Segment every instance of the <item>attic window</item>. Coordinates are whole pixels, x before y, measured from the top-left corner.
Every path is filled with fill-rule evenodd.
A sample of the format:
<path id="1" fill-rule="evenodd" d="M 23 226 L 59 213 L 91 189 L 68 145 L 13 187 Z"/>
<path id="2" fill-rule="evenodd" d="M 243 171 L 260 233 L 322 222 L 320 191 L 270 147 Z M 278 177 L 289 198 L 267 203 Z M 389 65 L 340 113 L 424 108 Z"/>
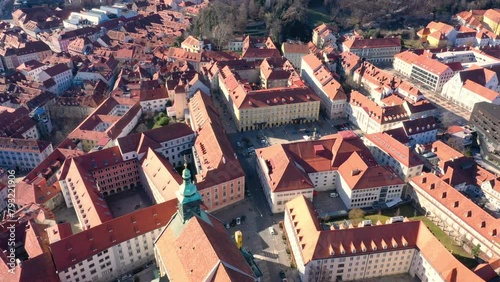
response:
<path id="1" fill-rule="evenodd" d="M 484 221 L 482 221 L 480 225 L 481 228 L 485 228 L 486 226 L 486 222 Z"/>
<path id="2" fill-rule="evenodd" d="M 455 201 L 454 204 L 455 209 L 456 208 L 459 207 L 459 201 Z"/>
<path id="3" fill-rule="evenodd" d="M 467 211 L 466 216 L 467 217 L 471 217 L 472 215 L 472 211 L 468 210 L 470 211 Z"/>
<path id="4" fill-rule="evenodd" d="M 431 191 L 432 190 L 435 189 L 435 183 L 432 183 L 430 186 Z"/>

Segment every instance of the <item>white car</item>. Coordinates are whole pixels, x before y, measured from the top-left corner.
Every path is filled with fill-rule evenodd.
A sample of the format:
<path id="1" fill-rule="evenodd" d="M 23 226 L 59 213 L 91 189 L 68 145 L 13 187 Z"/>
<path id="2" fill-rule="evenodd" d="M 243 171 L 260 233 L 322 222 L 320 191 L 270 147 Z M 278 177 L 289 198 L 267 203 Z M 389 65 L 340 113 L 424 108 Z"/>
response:
<path id="1" fill-rule="evenodd" d="M 239 217 L 236 218 L 236 223 L 237 225 L 241 225 L 241 218 Z"/>
<path id="2" fill-rule="evenodd" d="M 269 231 L 271 235 L 275 235 L 276 234 L 273 227 L 269 227 Z"/>
<path id="3" fill-rule="evenodd" d="M 331 198 L 335 198 L 339 196 L 339 194 L 337 193 L 333 192 L 329 194 L 330 199 Z"/>

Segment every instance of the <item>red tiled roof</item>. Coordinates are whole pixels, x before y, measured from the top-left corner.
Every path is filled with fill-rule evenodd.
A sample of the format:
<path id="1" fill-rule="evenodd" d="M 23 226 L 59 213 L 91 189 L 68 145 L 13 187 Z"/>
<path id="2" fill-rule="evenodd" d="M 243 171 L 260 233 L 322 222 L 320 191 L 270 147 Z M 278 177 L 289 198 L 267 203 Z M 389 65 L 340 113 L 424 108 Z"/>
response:
<path id="1" fill-rule="evenodd" d="M 374 133 L 365 135 L 365 137 L 373 143 L 380 149 L 407 167 L 412 167 L 424 164 L 420 159 L 412 150 L 412 149 L 404 145 L 394 138 L 386 133 Z"/>
<path id="2" fill-rule="evenodd" d="M 163 201 L 167 201 L 176 199 L 176 195 L 175 193 L 182 182 L 182 178 L 168 161 L 150 148 L 149 148 L 146 153 L 144 157 L 141 161 L 142 173 L 148 178 L 148 183 L 153 184 L 156 189 L 159 193 L 163 199 Z"/>
<path id="3" fill-rule="evenodd" d="M 400 47 L 401 45 L 401 39 L 399 38 L 383 38 L 363 39 L 359 39 L 361 38 L 354 37 L 344 42 L 343 45 L 350 50 L 355 49 L 377 48 L 381 48 Z"/>
<path id="4" fill-rule="evenodd" d="M 374 165 L 372 159 L 365 159 L 365 157 L 354 151 L 349 158 L 339 167 L 338 171 L 348 186 L 351 190 L 364 189 L 392 185 L 400 185 L 405 183 L 391 168 Z"/>
<path id="5" fill-rule="evenodd" d="M 189 135 L 194 134 L 193 130 L 187 125 L 183 123 L 174 123 L 163 127 L 150 130 L 140 133 L 131 134 L 127 136 L 123 137 L 117 139 L 117 145 L 119 146 L 121 154 L 123 154 L 134 151 L 140 153 L 145 152 L 148 148 L 157 149 L 160 145 L 162 143 Z M 143 138 L 148 138 L 151 142 L 144 143 Z"/>
<path id="6" fill-rule="evenodd" d="M 200 190 L 232 180 L 237 179 L 244 176 L 244 172 L 236 156 L 229 139 L 224 130 L 212 100 L 202 92 L 198 91 L 189 102 L 189 106 L 194 125 L 198 134 L 194 146 L 199 158 L 202 171 L 196 175 L 197 183 L 197 188 Z"/>
<path id="7" fill-rule="evenodd" d="M 403 105 L 398 105 L 381 107 L 369 98 L 357 91 L 351 91 L 351 100 L 350 102 L 352 106 L 362 107 L 365 112 L 374 120 L 381 124 L 390 123 L 400 121 L 408 120 L 409 118 L 408 114 L 405 109 Z"/>
<path id="8" fill-rule="evenodd" d="M 282 49 L 285 54 L 289 54 L 291 53 L 296 54 L 294 53 L 303 54 L 307 54 L 309 53 L 309 49 L 307 45 L 302 43 L 292 43 L 284 42 L 282 48 Z"/>
<path id="9" fill-rule="evenodd" d="M 486 87 L 471 80 L 466 80 L 464 84 L 463 83 L 463 88 L 468 90 L 475 94 L 480 96 L 491 102 L 499 98 L 500 94 L 497 92 Z"/>
<path id="10" fill-rule="evenodd" d="M 30 139 L 22 139 L 16 138 L 0 137 L 0 151 L 21 152 L 27 152 L 40 153 L 44 151 L 50 144 L 49 142 L 40 140 Z"/>
<path id="11" fill-rule="evenodd" d="M 54 262 L 58 271 L 63 271 L 72 266 L 96 254 L 113 246 L 164 226 L 169 222 L 172 216 L 177 211 L 177 199 L 148 207 L 134 212 L 108 221 L 96 226 L 60 240 L 51 244 L 50 245 Z"/>
<path id="12" fill-rule="evenodd" d="M 380 253 L 394 250 L 415 249 L 424 257 L 445 281 L 484 281 L 455 259 L 431 233 L 421 221 L 407 221 L 399 223 L 375 225 L 358 228 L 352 228 L 333 230 L 322 230 L 312 203 L 302 195 L 286 203 L 286 208 L 293 222 L 294 235 L 299 239 L 300 250 L 305 266 L 313 260 L 321 260 L 336 257 L 347 257 L 366 252 L 371 253 Z M 450 273 L 454 275 L 455 279 L 449 279 Z"/>
<path id="13" fill-rule="evenodd" d="M 403 128 L 404 128 L 407 135 L 408 136 L 418 134 L 429 131 L 436 130 L 437 130 L 437 124 L 435 119 L 432 115 L 428 117 L 415 119 L 413 120 L 408 120 L 403 122 Z"/>
<path id="14" fill-rule="evenodd" d="M 158 254 L 162 259 L 167 269 L 169 279 L 177 281 L 202 281 L 216 270 L 210 281 L 254 281 L 254 275 L 251 269 L 234 243 L 230 238 L 226 230 L 221 222 L 211 215 L 205 214 L 203 219 L 196 215 L 181 227 L 169 225 L 160 235 L 156 243 L 156 250 Z M 172 221 L 178 220 L 179 214 L 176 214 Z M 238 280 L 227 279 L 232 277 Z"/>
<path id="15" fill-rule="evenodd" d="M 432 173 L 424 173 L 424 174 L 411 178 L 411 185 L 420 190 L 439 203 L 443 208 L 448 210 L 466 224 L 472 228 L 488 241 L 498 244 L 500 243 L 500 238 L 496 235 L 500 230 L 500 219 L 496 219 L 463 195 L 457 190 Z"/>

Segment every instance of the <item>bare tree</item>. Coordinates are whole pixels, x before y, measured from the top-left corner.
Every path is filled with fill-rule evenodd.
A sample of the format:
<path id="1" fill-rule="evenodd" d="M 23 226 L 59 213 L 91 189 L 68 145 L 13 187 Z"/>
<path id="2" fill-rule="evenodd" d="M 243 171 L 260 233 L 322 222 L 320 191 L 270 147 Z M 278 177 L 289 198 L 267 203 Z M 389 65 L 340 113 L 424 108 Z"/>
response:
<path id="1" fill-rule="evenodd" d="M 214 28 L 212 32 L 212 35 L 215 41 L 216 41 L 217 47 L 219 50 L 223 48 L 232 38 L 234 30 L 234 27 L 225 22 L 221 23 L 220 23 L 216 26 Z"/>

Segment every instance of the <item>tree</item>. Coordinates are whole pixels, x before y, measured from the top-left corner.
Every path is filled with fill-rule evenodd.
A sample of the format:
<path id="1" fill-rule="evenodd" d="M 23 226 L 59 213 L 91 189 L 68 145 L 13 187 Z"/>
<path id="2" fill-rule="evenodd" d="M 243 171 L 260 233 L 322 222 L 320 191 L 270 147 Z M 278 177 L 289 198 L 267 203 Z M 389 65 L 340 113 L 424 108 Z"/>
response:
<path id="1" fill-rule="evenodd" d="M 461 138 L 452 136 L 446 141 L 447 145 L 461 153 L 462 153 L 465 151 L 465 147 Z"/>
<path id="2" fill-rule="evenodd" d="M 248 17 L 252 20 L 257 20 L 259 17 L 259 12 L 261 7 L 257 1 L 258 0 L 250 0 L 248 4 Z"/>
<path id="3" fill-rule="evenodd" d="M 226 46 L 232 38 L 234 30 L 233 29 L 234 27 L 228 23 L 224 22 L 219 24 L 213 29 L 212 35 L 215 41 L 216 41 L 217 47 L 219 50 Z"/>
<path id="4" fill-rule="evenodd" d="M 158 128 L 169 124 L 170 120 L 168 117 L 162 117 L 158 119 L 155 123 L 153 127 L 154 128 Z"/>
<path id="5" fill-rule="evenodd" d="M 481 247 L 480 244 L 477 244 L 477 245 L 473 247 L 471 251 L 473 256 L 476 257 L 478 257 L 481 251 Z"/>
<path id="6" fill-rule="evenodd" d="M 357 208 L 356 209 L 352 209 L 349 213 L 349 219 L 350 219 L 352 224 L 354 225 L 358 225 L 364 217 L 365 216 L 365 212 L 361 209 Z"/>
<path id="7" fill-rule="evenodd" d="M 243 33 L 245 31 L 248 19 L 248 1 L 246 0 L 244 0 L 239 7 L 238 11 L 238 15 L 236 23 L 236 28 L 239 33 Z"/>

